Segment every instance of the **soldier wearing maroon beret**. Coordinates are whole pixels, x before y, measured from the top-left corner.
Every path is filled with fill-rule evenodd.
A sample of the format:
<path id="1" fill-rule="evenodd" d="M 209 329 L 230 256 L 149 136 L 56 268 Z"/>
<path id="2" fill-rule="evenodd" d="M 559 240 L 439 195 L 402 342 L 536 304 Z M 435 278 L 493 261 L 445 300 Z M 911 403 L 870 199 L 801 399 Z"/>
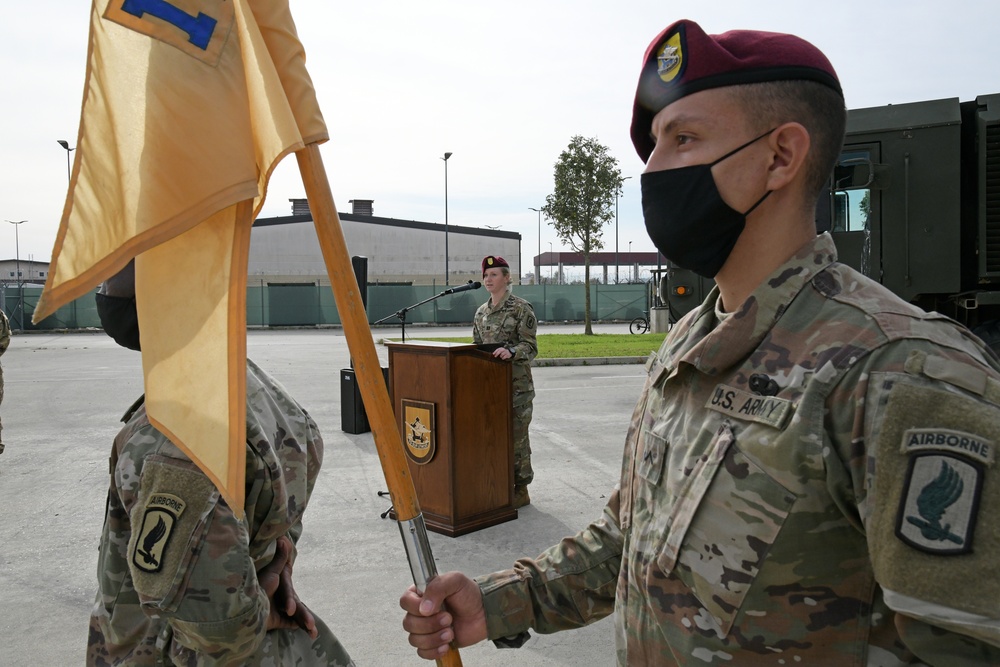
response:
<path id="1" fill-rule="evenodd" d="M 482 261 L 483 283 L 490 295 L 489 300 L 478 308 L 474 316 L 473 335 L 475 344 L 503 344 L 492 352 L 496 358 L 512 361 L 514 477 L 514 496 L 513 505 L 516 509 L 531 503 L 527 487 L 533 479 L 530 444 L 528 434 L 533 408 L 534 388 L 530 364 L 537 354 L 537 323 L 531 303 L 511 293 L 511 277 L 508 263 L 503 257 L 488 255 Z"/>
<path id="2" fill-rule="evenodd" d="M 673 263 L 717 281 L 705 302 L 675 325 L 647 366 L 649 375 L 627 436 L 621 479 L 599 520 L 535 558 L 519 559 L 512 569 L 471 580 L 458 573 L 441 574 L 420 597 L 411 591 L 401 598 L 411 642 L 426 659 L 440 655 L 447 641 L 461 646 L 487 638 L 508 646 L 522 643 L 529 628 L 544 633 L 577 627 L 613 614 L 619 665 L 917 665 L 966 666 L 1000 665 L 1000 538 L 990 522 L 1000 510 L 1000 472 L 995 451 L 1000 438 L 1000 362 L 978 339 L 949 319 L 905 303 L 874 281 L 839 263 L 831 236 L 817 233 L 813 212 L 842 146 L 846 115 L 843 94 L 833 66 L 817 48 L 796 36 L 744 30 L 709 35 L 691 21 L 678 21 L 659 34 L 646 51 L 633 104 L 631 139 L 646 167 L 641 179 L 644 220 L 651 240 Z"/>

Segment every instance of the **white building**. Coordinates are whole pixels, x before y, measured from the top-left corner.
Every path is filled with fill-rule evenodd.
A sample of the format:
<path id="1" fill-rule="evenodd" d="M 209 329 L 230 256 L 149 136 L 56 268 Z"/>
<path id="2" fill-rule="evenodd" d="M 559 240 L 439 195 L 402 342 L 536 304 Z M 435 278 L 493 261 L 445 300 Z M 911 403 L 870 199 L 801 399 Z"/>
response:
<path id="1" fill-rule="evenodd" d="M 49 270 L 49 262 L 44 262 L 21 258 L 0 259 L 0 283 L 7 285 L 19 285 L 17 274 L 20 270 L 20 280 L 27 286 L 39 286 L 45 283 Z"/>
<path id="2" fill-rule="evenodd" d="M 416 285 L 445 284 L 445 224 L 401 220 L 372 216 L 371 200 L 353 200 L 354 212 L 339 214 L 350 255 L 367 257 L 368 283 L 400 283 Z M 293 199 L 293 215 L 257 219 L 252 230 L 247 283 L 252 286 L 262 283 L 329 283 L 313 222 L 304 199 Z M 481 262 L 483 257 L 490 254 L 504 257 L 509 262 L 515 283 L 520 282 L 521 234 L 483 228 L 448 225 L 448 270 L 452 286 L 481 278 Z M 24 286 L 43 286 L 49 273 L 49 262 L 12 258 L 0 260 L 0 285 L 16 286 L 18 269 Z"/>
<path id="3" fill-rule="evenodd" d="M 454 285 L 481 279 L 481 261 L 486 254 L 501 256 L 509 262 L 515 283 L 520 282 L 521 234 L 513 232 L 453 225 L 442 224 L 377 217 L 371 214 L 371 200 L 352 200 L 353 212 L 339 214 L 349 254 L 367 258 L 368 283 L 388 283 Z M 257 219 L 252 230 L 248 272 L 250 284 L 319 282 L 326 285 L 329 281 L 312 219 L 305 200 L 293 199 L 293 215 Z M 445 282 L 445 253 L 447 235 L 449 282 Z"/>

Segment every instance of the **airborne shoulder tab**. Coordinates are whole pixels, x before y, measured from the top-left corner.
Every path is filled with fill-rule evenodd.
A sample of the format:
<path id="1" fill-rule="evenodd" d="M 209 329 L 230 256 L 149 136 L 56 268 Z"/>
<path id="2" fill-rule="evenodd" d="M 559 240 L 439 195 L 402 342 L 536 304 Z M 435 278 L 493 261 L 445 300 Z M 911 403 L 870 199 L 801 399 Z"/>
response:
<path id="1" fill-rule="evenodd" d="M 931 450 L 961 454 L 977 460 L 986 465 L 992 466 L 995 460 L 995 447 L 993 441 L 981 436 L 953 429 L 935 428 L 916 428 L 905 431 L 900 451 L 905 454 Z"/>

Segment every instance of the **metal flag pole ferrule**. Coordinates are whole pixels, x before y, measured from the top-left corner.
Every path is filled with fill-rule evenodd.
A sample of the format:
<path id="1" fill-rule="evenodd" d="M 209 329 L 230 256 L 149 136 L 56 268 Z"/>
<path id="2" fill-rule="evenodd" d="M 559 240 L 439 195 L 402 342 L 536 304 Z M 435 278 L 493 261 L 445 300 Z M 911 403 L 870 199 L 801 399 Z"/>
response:
<path id="1" fill-rule="evenodd" d="M 429 545 L 427 531 L 422 513 L 411 519 L 403 521 L 397 521 L 411 571 L 412 578 L 420 593 L 424 591 L 427 584 L 437 573 L 431 549 Z"/>

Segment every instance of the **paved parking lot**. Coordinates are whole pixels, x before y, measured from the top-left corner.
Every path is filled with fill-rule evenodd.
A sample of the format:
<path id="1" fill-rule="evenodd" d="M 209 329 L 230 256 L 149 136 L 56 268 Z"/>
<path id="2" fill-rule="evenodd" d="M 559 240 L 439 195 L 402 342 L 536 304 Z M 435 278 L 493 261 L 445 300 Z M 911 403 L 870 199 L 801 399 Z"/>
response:
<path id="1" fill-rule="evenodd" d="M 7 449 L 0 459 L 0 512 L 0 637 L 5 665 L 75 665 L 83 662 L 88 614 L 95 593 L 97 549 L 107 487 L 108 454 L 122 414 L 142 391 L 139 354 L 118 347 L 103 334 L 37 334 L 16 336 L 2 362 L 7 385 L 1 412 Z M 346 342 L 339 329 L 249 332 L 248 355 L 279 379 L 315 417 L 327 442 L 324 466 L 306 516 L 295 576 L 303 600 L 334 630 L 361 666 L 425 665 L 406 642 L 396 599 L 411 581 L 398 531 L 392 520 L 379 518 L 389 503 L 376 493 L 386 488 L 371 433 L 352 435 L 341 431 L 339 371 L 350 363 Z M 597 518 L 617 477 L 628 420 L 644 379 L 641 364 L 591 367 L 548 367 L 534 370 L 537 394 L 531 431 L 535 480 L 531 488 L 532 503 L 513 521 L 456 538 L 431 533 L 430 540 L 439 571 L 457 569 L 474 575 L 510 566 L 518 556 L 532 555 Z M 461 651 L 466 665 L 609 665 L 614 663 L 613 628 L 609 619 L 585 629 L 535 638 L 519 651 L 497 650 L 489 643 Z M 469 329 L 424 329 L 409 325 L 406 339 L 467 334 Z M 582 331 L 582 326 L 542 326 L 540 333 Z M 398 336 L 398 329 L 376 329 L 374 338 Z M 597 325 L 597 331 L 627 331 L 627 325 Z M 385 362 L 386 348 L 377 346 Z"/>

